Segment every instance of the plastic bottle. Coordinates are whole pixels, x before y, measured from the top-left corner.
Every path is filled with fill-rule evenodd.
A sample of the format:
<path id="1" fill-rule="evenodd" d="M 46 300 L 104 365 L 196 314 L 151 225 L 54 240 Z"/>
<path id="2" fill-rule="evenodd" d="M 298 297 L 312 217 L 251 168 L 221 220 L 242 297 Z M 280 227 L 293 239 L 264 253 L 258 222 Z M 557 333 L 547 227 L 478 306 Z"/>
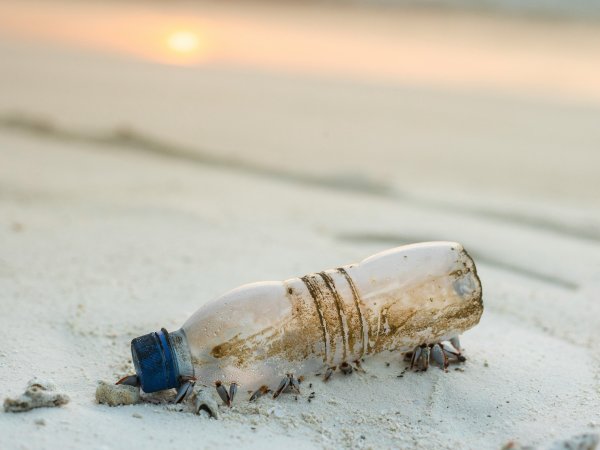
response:
<path id="1" fill-rule="evenodd" d="M 358 263 L 283 281 L 261 282 L 241 286 L 202 306 L 179 330 L 169 333 L 165 329 L 133 339 L 131 347 L 136 373 L 144 392 L 180 387 L 184 380 L 194 377 L 202 384 L 210 384 L 216 381 L 233 382 L 251 391 L 262 385 L 275 386 L 287 372 L 297 376 L 315 373 L 344 362 L 351 362 L 370 354 L 386 351 L 407 352 L 422 344 L 431 344 L 455 337 L 478 323 L 483 310 L 481 287 L 474 263 L 460 244 L 451 242 L 431 242 L 400 247 L 379 253 Z"/>

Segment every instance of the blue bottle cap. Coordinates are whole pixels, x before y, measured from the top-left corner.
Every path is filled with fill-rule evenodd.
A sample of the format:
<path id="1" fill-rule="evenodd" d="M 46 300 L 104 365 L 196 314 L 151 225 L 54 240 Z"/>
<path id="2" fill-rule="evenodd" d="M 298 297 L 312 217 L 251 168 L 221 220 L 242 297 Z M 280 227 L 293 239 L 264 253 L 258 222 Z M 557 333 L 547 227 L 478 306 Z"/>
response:
<path id="1" fill-rule="evenodd" d="M 131 343 L 131 348 L 133 361 L 137 375 L 140 381 L 141 387 L 144 392 L 149 393 L 172 388 L 178 388 L 180 384 L 177 366 L 176 356 L 170 345 L 167 331 L 163 328 L 162 330 L 144 335 L 133 339 Z"/>

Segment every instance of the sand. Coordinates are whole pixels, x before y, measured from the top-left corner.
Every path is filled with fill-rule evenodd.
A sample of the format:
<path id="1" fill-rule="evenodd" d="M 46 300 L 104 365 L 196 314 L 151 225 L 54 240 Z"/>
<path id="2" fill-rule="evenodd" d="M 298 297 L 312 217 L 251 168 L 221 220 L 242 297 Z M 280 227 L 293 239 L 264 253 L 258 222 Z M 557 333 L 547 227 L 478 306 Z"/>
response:
<path id="1" fill-rule="evenodd" d="M 541 448 L 574 435 L 600 432 L 600 235 L 597 103 L 544 97 L 387 84 L 217 66 L 197 70 L 159 65 L 13 37 L 0 42 L 0 190 L 0 398 L 18 396 L 32 376 L 48 378 L 72 400 L 61 408 L 41 408 L 22 414 L 0 413 L 1 448 L 130 448 L 134 447 L 345 448 L 498 449 L 511 440 Z M 399 354 L 383 354 L 365 360 L 365 373 L 334 377 L 326 385 L 316 377 L 305 380 L 301 396 L 285 395 L 249 403 L 242 385 L 233 409 L 221 407 L 219 420 L 195 414 L 190 406 L 147 402 L 114 408 L 95 402 L 97 382 L 116 380 L 132 372 L 129 342 L 133 337 L 161 328 L 175 329 L 203 303 L 240 284 L 260 280 L 278 280 L 355 261 L 388 247 L 427 240 L 455 240 L 464 244 L 476 261 L 483 285 L 485 310 L 481 323 L 461 338 L 468 361 L 457 370 L 401 374 L 405 367 Z"/>

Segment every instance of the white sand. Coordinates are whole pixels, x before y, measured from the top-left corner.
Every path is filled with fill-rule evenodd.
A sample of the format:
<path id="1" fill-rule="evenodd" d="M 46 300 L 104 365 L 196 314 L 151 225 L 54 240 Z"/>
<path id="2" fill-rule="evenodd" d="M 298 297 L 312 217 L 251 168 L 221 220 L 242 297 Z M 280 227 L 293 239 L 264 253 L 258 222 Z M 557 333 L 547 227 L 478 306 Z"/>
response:
<path id="1" fill-rule="evenodd" d="M 0 43 L 0 268 L 0 398 L 18 395 L 33 376 L 49 378 L 72 399 L 66 407 L 0 415 L 0 448 L 170 448 L 179 447 L 300 448 L 331 447 L 496 449 L 511 439 L 542 447 L 559 438 L 600 429 L 600 227 L 598 165 L 598 106 L 484 93 L 452 92 L 333 81 L 220 68 L 193 71 L 145 64 L 14 39 Z M 240 400 L 217 421 L 178 411 L 177 407 L 147 404 L 112 408 L 94 402 L 97 380 L 114 380 L 131 372 L 129 339 L 160 327 L 175 329 L 204 302 L 242 283 L 267 279 L 281 279 L 357 260 L 382 249 L 409 242 L 440 239 L 460 240 L 475 257 L 484 288 L 485 313 L 480 324 L 462 337 L 468 359 L 463 371 L 433 371 L 396 378 L 404 367 L 399 354 L 380 355 L 366 360 L 367 373 L 336 377 L 327 384 L 308 378 L 301 398 L 262 399 L 254 406 Z M 36 131 L 33 119 L 42 116 L 54 127 Z M 200 160 L 201 150 L 218 160 Z M 125 125 L 137 135 L 117 133 Z M 310 403 L 305 399 L 312 389 L 317 397 Z"/>

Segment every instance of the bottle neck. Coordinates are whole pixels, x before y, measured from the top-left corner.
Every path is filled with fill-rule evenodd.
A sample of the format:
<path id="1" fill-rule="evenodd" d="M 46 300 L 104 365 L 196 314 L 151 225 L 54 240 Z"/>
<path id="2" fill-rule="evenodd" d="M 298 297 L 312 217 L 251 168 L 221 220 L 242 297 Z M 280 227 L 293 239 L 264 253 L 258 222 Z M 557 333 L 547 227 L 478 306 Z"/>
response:
<path id="1" fill-rule="evenodd" d="M 168 334 L 168 340 L 174 356 L 174 360 L 177 367 L 177 371 L 180 377 L 194 378 L 194 369 L 190 350 L 185 332 L 182 328 Z"/>
<path id="2" fill-rule="evenodd" d="M 131 344 L 132 358 L 139 381 L 143 391 L 149 393 L 172 388 L 178 388 L 186 381 L 194 377 L 194 370 L 185 332 L 181 329 L 171 333 L 164 329 L 154 332 L 133 339 Z"/>

